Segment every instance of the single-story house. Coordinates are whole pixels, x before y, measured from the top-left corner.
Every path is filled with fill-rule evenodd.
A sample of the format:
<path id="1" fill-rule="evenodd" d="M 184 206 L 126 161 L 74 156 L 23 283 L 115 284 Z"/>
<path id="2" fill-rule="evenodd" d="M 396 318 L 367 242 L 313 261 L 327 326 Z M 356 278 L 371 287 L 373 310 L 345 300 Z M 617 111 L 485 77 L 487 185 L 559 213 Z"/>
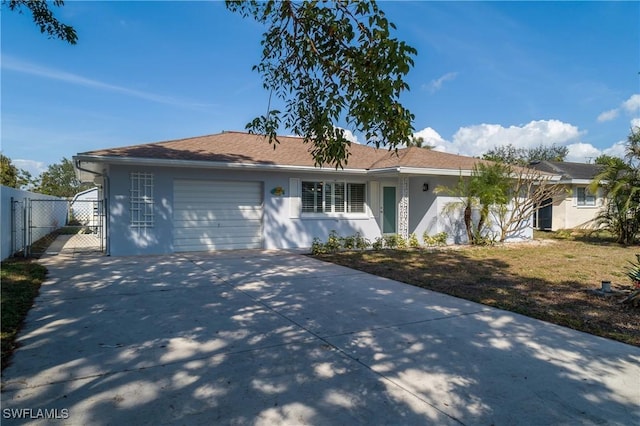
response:
<path id="1" fill-rule="evenodd" d="M 263 136 L 239 132 L 225 132 L 212 135 L 79 153 L 74 158 L 77 175 L 83 181 L 101 185 L 106 211 L 106 251 L 110 255 L 157 254 L 191 251 L 260 248 L 309 248 L 316 237 L 324 241 L 333 229 L 342 237 L 358 233 L 371 241 L 385 234 L 398 234 L 407 237 L 414 232 L 421 239 L 424 231 L 430 235 L 447 231 L 450 243 L 463 243 L 466 239 L 463 221 L 443 213 L 445 206 L 458 198 L 434 194 L 434 190 L 438 185 L 454 186 L 460 175 L 470 175 L 474 165 L 482 160 L 415 147 L 391 151 L 354 143 L 350 146 L 348 164 L 342 169 L 315 166 L 309 146 L 299 137 L 279 137 L 279 143 L 272 147 Z M 532 227 L 528 226 L 512 238 L 532 238 Z"/>
<path id="2" fill-rule="evenodd" d="M 532 162 L 531 167 L 543 172 L 561 175 L 560 183 L 566 186 L 566 192 L 555 197 L 549 202 L 545 202 L 545 207 L 538 210 L 534 217 L 534 227 L 538 229 L 555 231 L 561 229 L 569 229 L 594 226 L 594 221 L 605 204 L 601 188 L 593 194 L 588 188 L 594 178 L 601 170 L 599 165 L 582 163 L 551 161 Z"/>

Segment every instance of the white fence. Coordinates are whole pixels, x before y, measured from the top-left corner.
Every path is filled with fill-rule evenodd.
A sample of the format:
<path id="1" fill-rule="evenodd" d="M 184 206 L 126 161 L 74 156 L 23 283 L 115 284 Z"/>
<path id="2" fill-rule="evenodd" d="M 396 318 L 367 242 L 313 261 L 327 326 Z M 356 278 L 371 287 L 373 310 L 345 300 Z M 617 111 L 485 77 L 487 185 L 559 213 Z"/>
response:
<path id="1" fill-rule="evenodd" d="M 2 186 L 0 192 L 1 203 L 0 210 L 0 255 L 2 260 L 25 248 L 26 238 L 26 229 L 28 225 L 26 218 L 26 207 L 30 199 L 63 201 L 65 199 Z M 60 208 L 45 207 L 32 210 L 32 219 L 38 226 L 33 228 L 32 242 L 65 225 L 69 213 L 65 203 L 54 203 Z"/>

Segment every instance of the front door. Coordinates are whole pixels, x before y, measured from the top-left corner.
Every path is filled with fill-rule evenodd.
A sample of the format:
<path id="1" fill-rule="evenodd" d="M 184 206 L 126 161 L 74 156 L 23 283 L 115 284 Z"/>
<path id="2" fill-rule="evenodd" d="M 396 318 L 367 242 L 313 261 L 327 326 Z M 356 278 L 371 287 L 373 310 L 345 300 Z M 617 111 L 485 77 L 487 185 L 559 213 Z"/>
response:
<path id="1" fill-rule="evenodd" d="M 396 197 L 396 187 L 383 186 L 383 201 L 382 222 L 383 234 L 394 234 L 397 232 L 396 223 L 396 214 L 397 210 Z"/>

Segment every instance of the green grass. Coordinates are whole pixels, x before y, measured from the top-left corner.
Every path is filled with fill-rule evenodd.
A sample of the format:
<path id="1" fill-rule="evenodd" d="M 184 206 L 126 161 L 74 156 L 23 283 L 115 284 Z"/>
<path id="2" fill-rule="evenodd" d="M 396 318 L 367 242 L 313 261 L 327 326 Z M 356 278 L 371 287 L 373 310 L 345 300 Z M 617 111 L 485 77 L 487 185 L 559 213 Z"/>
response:
<path id="1" fill-rule="evenodd" d="M 439 249 L 365 251 L 318 255 L 317 258 L 424 288 L 496 307 L 630 344 L 640 346 L 640 310 L 629 305 L 617 303 L 625 296 L 603 298 L 588 292 L 600 287 L 603 280 L 610 280 L 614 289 L 628 293 L 633 289 L 632 282 L 624 273 L 640 251 L 638 246 L 626 247 L 612 243 L 608 235 L 591 235 L 587 237 L 577 232 L 572 236 L 558 237 L 556 233 L 538 233 L 539 241 L 531 243 L 476 247 L 471 246 Z"/>
<path id="2" fill-rule="evenodd" d="M 8 365 L 11 355 L 16 347 L 15 339 L 32 304 L 34 299 L 38 294 L 40 286 L 44 280 L 47 272 L 46 268 L 34 262 L 21 260 L 2 261 L 0 273 L 1 277 L 1 296 L 0 300 L 1 322 L 0 330 L 1 362 L 2 370 Z"/>

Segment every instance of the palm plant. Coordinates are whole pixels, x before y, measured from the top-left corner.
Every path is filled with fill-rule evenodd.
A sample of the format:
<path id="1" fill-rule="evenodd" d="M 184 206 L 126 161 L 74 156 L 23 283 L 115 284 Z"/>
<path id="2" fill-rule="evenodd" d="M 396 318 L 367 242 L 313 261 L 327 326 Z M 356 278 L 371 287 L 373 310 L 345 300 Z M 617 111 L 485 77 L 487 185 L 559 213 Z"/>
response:
<path id="1" fill-rule="evenodd" d="M 640 231 L 640 172 L 639 168 L 640 158 L 640 128 L 631 131 L 628 141 L 626 160 L 613 157 L 606 157 L 601 162 L 603 169 L 594 179 L 590 186 L 590 190 L 594 192 L 601 186 L 606 198 L 606 206 L 596 220 L 599 225 L 603 226 L 615 235 L 618 243 L 627 245 L 631 245 L 635 242 Z"/>

